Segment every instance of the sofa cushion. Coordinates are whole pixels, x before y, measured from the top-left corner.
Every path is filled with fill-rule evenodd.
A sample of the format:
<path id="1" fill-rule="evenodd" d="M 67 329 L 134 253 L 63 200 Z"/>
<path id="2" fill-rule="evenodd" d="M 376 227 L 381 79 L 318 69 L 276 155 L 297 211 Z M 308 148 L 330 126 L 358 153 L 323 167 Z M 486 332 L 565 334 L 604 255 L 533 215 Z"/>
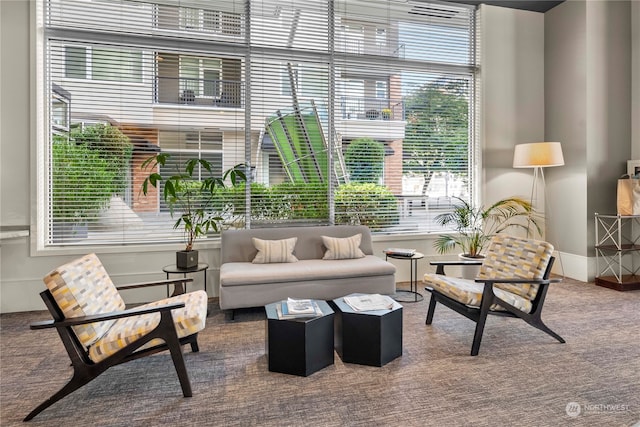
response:
<path id="1" fill-rule="evenodd" d="M 297 241 L 296 237 L 278 240 L 263 240 L 254 237 L 252 240 L 254 245 L 258 252 L 251 263 L 257 264 L 272 263 L 286 263 L 297 262 L 298 260 L 293 254 L 294 249 Z"/>
<path id="2" fill-rule="evenodd" d="M 387 275 L 395 273 L 395 266 L 373 255 L 367 255 L 363 258 L 355 259 L 336 260 L 329 263 L 322 260 L 301 260 L 295 263 L 287 264 L 286 269 L 278 264 L 255 264 L 248 262 L 237 262 L 221 264 L 220 272 L 220 286 L 241 286 L 246 285 L 291 282 L 305 280 L 309 281 L 318 280 L 328 280 L 336 278 L 343 278 Z"/>
<path id="3" fill-rule="evenodd" d="M 362 234 L 357 234 L 350 237 L 342 238 L 331 237 L 323 235 L 321 237 L 324 245 L 327 249 L 323 257 L 326 260 L 335 260 L 361 258 L 365 256 L 365 255 L 359 247 L 362 239 Z"/>

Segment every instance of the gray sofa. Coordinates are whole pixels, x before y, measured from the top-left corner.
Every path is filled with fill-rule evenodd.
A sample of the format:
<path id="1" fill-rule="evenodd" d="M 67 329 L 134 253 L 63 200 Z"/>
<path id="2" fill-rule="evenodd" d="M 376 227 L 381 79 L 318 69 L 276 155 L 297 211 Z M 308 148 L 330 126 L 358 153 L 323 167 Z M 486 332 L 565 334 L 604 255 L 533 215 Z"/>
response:
<path id="1" fill-rule="evenodd" d="M 370 230 L 364 226 L 314 226 L 312 227 L 300 227 L 228 230 L 221 234 L 221 257 L 219 297 L 220 308 L 224 310 L 248 307 L 256 307 L 288 298 L 307 298 L 329 300 L 355 292 L 368 293 L 393 294 L 395 290 L 395 266 L 373 254 Z M 257 253 L 252 240 L 253 237 L 265 240 L 276 240 L 297 237 L 294 254 L 300 261 L 288 263 L 254 264 L 252 261 Z M 354 259 L 322 260 L 325 250 L 321 235 L 342 238 L 352 236 L 359 233 L 363 235 L 360 247 L 366 257 Z"/>

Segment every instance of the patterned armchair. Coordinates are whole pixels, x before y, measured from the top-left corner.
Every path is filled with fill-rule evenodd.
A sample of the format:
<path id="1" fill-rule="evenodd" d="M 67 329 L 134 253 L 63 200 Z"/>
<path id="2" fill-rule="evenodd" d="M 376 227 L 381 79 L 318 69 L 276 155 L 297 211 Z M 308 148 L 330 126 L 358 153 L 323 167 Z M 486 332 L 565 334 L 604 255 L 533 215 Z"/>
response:
<path id="1" fill-rule="evenodd" d="M 70 381 L 60 390 L 28 414 L 24 421 L 29 420 L 54 403 L 91 381 L 111 366 L 169 349 L 185 397 L 190 397 L 192 393 L 189 379 L 184 362 L 181 345 L 189 343 L 193 352 L 198 352 L 197 333 L 205 327 L 208 295 L 202 290 L 178 295 L 127 310 L 117 289 L 128 289 L 159 285 L 166 286 L 172 284 L 179 289 L 192 279 L 177 279 L 115 287 L 97 256 L 89 254 L 55 269 L 44 278 L 47 289 L 41 295 L 54 320 L 32 323 L 31 329 L 56 328 L 71 360 L 74 372 Z"/>
<path id="2" fill-rule="evenodd" d="M 471 352 L 472 357 L 478 354 L 486 319 L 488 314 L 520 318 L 534 327 L 547 333 L 562 343 L 566 342 L 541 321 L 541 312 L 549 284 L 560 280 L 548 279 L 554 259 L 552 256 L 553 246 L 547 242 L 502 235 L 497 235 L 492 239 L 485 259 L 482 263 L 476 281 L 444 276 L 444 266 L 449 265 L 469 264 L 466 262 L 430 262 L 437 267 L 436 273 L 425 273 L 423 280 L 431 296 L 426 320 L 426 324 L 432 324 L 436 303 L 440 303 L 476 322 L 476 327 Z"/>

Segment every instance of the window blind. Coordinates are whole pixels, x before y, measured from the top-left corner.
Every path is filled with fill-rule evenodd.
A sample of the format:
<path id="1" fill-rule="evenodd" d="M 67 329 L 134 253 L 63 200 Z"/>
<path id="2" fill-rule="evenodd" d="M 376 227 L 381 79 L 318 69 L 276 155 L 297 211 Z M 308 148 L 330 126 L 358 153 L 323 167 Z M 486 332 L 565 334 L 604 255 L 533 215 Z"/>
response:
<path id="1" fill-rule="evenodd" d="M 163 186 L 151 188 L 146 197 L 141 191 L 144 178 L 157 171 L 165 178 L 184 172 L 184 162 L 193 157 L 208 160 L 217 176 L 233 165 L 244 162 L 244 104 L 245 90 L 243 72 L 244 51 L 234 49 L 245 45 L 244 2 L 224 2 L 68 0 L 45 1 L 45 58 L 47 81 L 45 97 L 51 123 L 46 153 L 47 183 L 43 208 L 46 212 L 46 246 L 181 242 L 184 238 L 180 228 L 172 229 L 179 212 L 171 213 L 162 196 Z M 171 154 L 170 160 L 164 166 L 145 170 L 141 166 L 146 159 L 160 152 Z M 205 178 L 207 171 L 197 170 L 195 176 Z"/>
<path id="2" fill-rule="evenodd" d="M 474 8 L 432 2 L 301 0 L 209 1 L 43 0 L 46 126 L 45 188 L 40 203 L 46 213 L 46 246 L 178 242 L 183 238 L 161 196 L 162 188 L 141 195 L 142 180 L 152 171 L 140 169 L 144 160 L 158 152 L 171 153 L 171 160 L 155 171 L 166 177 L 178 172 L 187 159 L 195 157 L 209 161 L 217 175 L 239 162 L 248 165 L 249 183 L 220 193 L 220 209 L 227 227 L 258 227 L 273 224 L 361 223 L 386 234 L 437 230 L 432 218 L 441 210 L 450 208 L 453 197 L 472 198 L 474 185 L 476 54 Z"/>

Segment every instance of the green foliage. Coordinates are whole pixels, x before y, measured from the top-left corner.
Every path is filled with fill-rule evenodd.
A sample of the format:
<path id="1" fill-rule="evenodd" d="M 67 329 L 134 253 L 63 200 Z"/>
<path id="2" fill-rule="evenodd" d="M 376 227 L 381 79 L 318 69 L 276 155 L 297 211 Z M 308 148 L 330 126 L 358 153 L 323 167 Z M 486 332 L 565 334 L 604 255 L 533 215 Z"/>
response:
<path id="1" fill-rule="evenodd" d="M 263 184 L 257 183 L 250 183 L 251 199 L 251 210 L 250 215 L 252 219 L 277 218 L 287 210 L 285 201 L 281 200 L 276 200 L 272 197 L 270 188 Z M 231 208 L 232 215 L 236 217 L 236 221 L 243 222 L 246 210 L 246 183 L 241 183 L 236 186 L 220 189 L 220 196 Z"/>
<path id="2" fill-rule="evenodd" d="M 285 183 L 269 186 L 257 183 L 251 183 L 251 219 L 258 221 L 274 221 L 308 219 L 328 219 L 327 185 L 318 183 L 305 184 L 299 183 Z M 240 221 L 244 215 L 246 203 L 245 198 L 245 191 L 246 183 L 223 190 L 222 198 L 233 205 L 233 213 Z"/>
<path id="3" fill-rule="evenodd" d="M 529 201 L 516 197 L 510 197 L 498 201 L 488 207 L 480 206 L 475 207 L 465 200 L 458 198 L 456 205 L 452 211 L 441 214 L 435 217 L 435 221 L 444 227 L 452 225 L 456 233 L 452 234 L 441 235 L 435 240 L 434 246 L 440 255 L 459 247 L 464 255 L 470 257 L 482 257 L 481 252 L 493 236 L 513 227 L 528 231 L 532 225 L 539 235 L 541 230 L 535 213 Z"/>
<path id="4" fill-rule="evenodd" d="M 469 110 L 468 81 L 463 79 L 459 80 L 446 79 L 441 81 L 434 81 L 426 84 L 410 96 L 405 98 L 406 117 L 407 123 L 403 148 L 403 172 L 414 172 L 425 176 L 427 185 L 435 171 L 463 171 L 467 169 L 468 162 L 469 124 Z"/>
<path id="5" fill-rule="evenodd" d="M 224 219 L 222 214 L 225 207 L 221 200 L 219 189 L 225 188 L 225 180 L 230 180 L 232 187 L 246 180 L 244 165 L 237 165 L 223 173 L 222 177 L 215 176 L 212 170 L 212 165 L 204 159 L 193 158 L 176 167 L 175 174 L 165 179 L 158 172 L 152 172 L 143 182 L 142 191 L 146 196 L 150 185 L 157 188 L 163 180 L 164 182 L 163 197 L 170 209 L 172 217 L 178 214 L 178 219 L 174 224 L 174 228 L 183 227 L 186 238 L 186 251 L 192 250 L 194 241 L 198 237 L 206 235 L 209 231 L 218 232 Z M 166 153 L 160 153 L 149 158 L 141 165 L 142 169 L 157 170 L 157 166 L 165 166 L 171 155 Z M 199 168 L 209 173 L 207 177 L 199 179 Z"/>
<path id="6" fill-rule="evenodd" d="M 328 197 L 327 193 L 328 189 L 326 184 L 318 183 L 303 184 L 287 182 L 271 187 L 271 192 L 275 200 L 287 200 L 287 206 L 289 219 L 327 219 L 329 216 Z"/>
<path id="7" fill-rule="evenodd" d="M 112 195 L 122 192 L 127 186 L 126 171 L 131 156 L 132 148 L 129 138 L 118 129 L 109 125 L 96 125 L 72 131 L 70 139 L 59 135 L 53 136 L 51 177 L 52 187 L 52 214 L 55 219 L 68 222 L 80 222 L 96 218 L 101 209 L 106 207 Z"/>
<path id="8" fill-rule="evenodd" d="M 335 224 L 365 225 L 374 230 L 379 230 L 398 223 L 399 217 L 397 203 L 396 199 L 388 188 L 374 184 L 368 183 L 352 183 L 339 186 L 335 194 Z"/>
<path id="9" fill-rule="evenodd" d="M 384 161 L 384 148 L 382 144 L 369 138 L 359 138 L 350 143 L 345 152 L 345 161 L 351 182 L 373 183 L 377 184 L 382 176 Z"/>
<path id="10" fill-rule="evenodd" d="M 81 128 L 72 129 L 70 138 L 78 144 L 82 144 L 98 153 L 101 158 L 108 162 L 110 168 L 119 172 L 114 179 L 114 185 L 118 190 L 113 193 L 121 192 L 127 186 L 127 175 L 125 172 L 128 167 L 133 148 L 129 138 L 117 127 L 107 124 L 98 124 Z"/>
<path id="11" fill-rule="evenodd" d="M 317 183 L 305 184 L 284 183 L 271 186 L 261 184 L 251 183 L 251 220 L 262 221 L 328 220 L 329 216 L 328 198 L 327 193 L 328 189 L 326 185 Z M 398 223 L 398 211 L 396 199 L 386 187 L 368 183 L 361 184 L 352 183 L 342 185 L 337 188 L 335 194 L 336 214 L 336 223 L 362 224 L 377 230 Z M 234 212 L 238 217 L 244 214 L 245 202 L 244 196 L 245 192 L 244 185 L 223 190 L 228 194 L 223 199 L 230 200 L 234 207 Z"/>

